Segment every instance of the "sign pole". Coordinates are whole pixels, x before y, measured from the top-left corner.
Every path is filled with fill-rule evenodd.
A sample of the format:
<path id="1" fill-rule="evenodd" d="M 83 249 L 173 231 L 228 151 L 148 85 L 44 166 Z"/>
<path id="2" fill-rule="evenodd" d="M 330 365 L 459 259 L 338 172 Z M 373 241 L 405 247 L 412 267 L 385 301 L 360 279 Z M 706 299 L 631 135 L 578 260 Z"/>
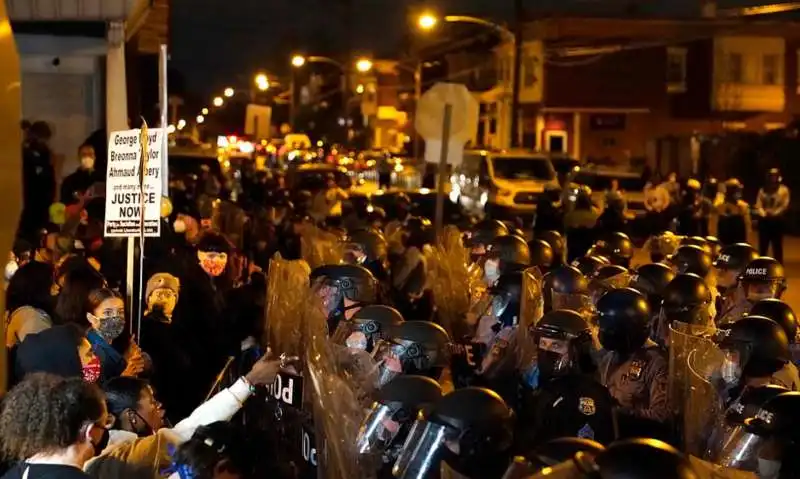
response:
<path id="1" fill-rule="evenodd" d="M 126 276 L 126 295 L 127 303 L 129 306 L 129 315 L 130 333 L 135 334 L 134 326 L 136 315 L 136 309 L 134 301 L 134 292 L 135 246 L 135 237 L 129 237 L 125 239 L 127 243 Z"/>
<path id="2" fill-rule="evenodd" d="M 160 45 L 159 64 L 159 81 L 161 114 L 161 123 L 160 127 L 165 130 L 162 141 L 162 164 L 161 168 L 162 182 L 162 190 L 161 194 L 163 198 L 169 198 L 168 187 L 169 183 L 168 156 L 168 133 L 166 130 L 168 127 L 169 106 L 168 87 L 168 55 L 167 44 Z"/>
<path id="3" fill-rule="evenodd" d="M 441 235 L 444 221 L 444 213 L 445 181 L 447 174 L 446 170 L 449 151 L 451 123 L 453 106 L 447 102 L 444 106 L 444 111 L 442 127 L 442 139 L 438 171 L 437 189 L 437 193 L 435 213 L 435 229 L 438 238 Z"/>

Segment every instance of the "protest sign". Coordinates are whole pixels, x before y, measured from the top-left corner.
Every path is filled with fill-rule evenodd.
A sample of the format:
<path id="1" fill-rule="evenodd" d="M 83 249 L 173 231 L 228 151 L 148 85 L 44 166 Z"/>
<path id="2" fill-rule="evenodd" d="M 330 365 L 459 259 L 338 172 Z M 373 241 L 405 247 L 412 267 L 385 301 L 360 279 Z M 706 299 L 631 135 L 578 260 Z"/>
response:
<path id="1" fill-rule="evenodd" d="M 141 130 L 135 129 L 126 131 L 112 132 L 109 142 L 106 190 L 105 237 L 137 237 L 141 235 L 142 220 L 144 220 L 144 237 L 160 237 L 160 221 L 162 182 L 163 129 L 149 129 L 147 133 L 148 142 L 146 150 L 146 158 L 142 162 L 143 150 L 141 140 Z"/>

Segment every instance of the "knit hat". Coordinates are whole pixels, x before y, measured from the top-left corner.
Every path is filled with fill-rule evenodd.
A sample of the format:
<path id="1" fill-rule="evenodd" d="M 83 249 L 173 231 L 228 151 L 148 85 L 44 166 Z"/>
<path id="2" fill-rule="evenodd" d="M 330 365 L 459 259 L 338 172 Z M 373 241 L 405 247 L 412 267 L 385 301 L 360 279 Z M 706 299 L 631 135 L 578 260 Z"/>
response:
<path id="1" fill-rule="evenodd" d="M 180 288 L 180 280 L 176 277 L 168 273 L 162 273 L 156 273 L 149 278 L 146 287 L 146 294 L 145 299 L 149 298 L 156 289 L 166 288 L 172 290 L 176 296 L 179 294 Z"/>

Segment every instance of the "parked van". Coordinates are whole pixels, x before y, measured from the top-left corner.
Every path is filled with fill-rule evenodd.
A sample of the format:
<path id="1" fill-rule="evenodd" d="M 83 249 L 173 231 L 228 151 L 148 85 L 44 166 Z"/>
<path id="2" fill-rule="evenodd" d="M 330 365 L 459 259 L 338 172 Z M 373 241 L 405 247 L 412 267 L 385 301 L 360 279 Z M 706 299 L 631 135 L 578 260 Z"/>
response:
<path id="1" fill-rule="evenodd" d="M 538 197 L 548 185 L 558 186 L 557 175 L 549 157 L 544 154 L 521 151 L 498 152 L 483 150 L 466 150 L 464 155 L 462 164 L 454 168 L 451 175 L 451 198 L 457 198 L 467 211 L 474 214 L 483 214 L 497 218 L 507 218 L 517 216 L 529 216 L 533 214 Z"/>

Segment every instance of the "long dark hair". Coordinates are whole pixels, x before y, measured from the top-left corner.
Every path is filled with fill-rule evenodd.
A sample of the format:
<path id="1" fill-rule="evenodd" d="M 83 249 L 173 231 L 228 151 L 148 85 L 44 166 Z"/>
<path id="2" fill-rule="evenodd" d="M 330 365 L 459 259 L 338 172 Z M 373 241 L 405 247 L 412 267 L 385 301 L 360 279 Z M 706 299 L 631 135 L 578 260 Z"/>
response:
<path id="1" fill-rule="evenodd" d="M 51 291 L 53 280 L 53 267 L 46 263 L 31 261 L 18 269 L 10 280 L 6 294 L 6 311 L 10 313 L 23 306 L 28 306 L 42 310 L 52 316 L 53 306 L 53 299 L 51 295 Z"/>
<path id="2" fill-rule="evenodd" d="M 56 321 L 60 324 L 72 323 L 87 328 L 91 327 L 84 311 L 90 292 L 106 286 L 105 281 L 101 274 L 92 267 L 89 263 L 84 260 L 84 265 L 76 266 L 65 272 L 63 285 L 56 301 L 55 311 Z"/>
<path id="3" fill-rule="evenodd" d="M 94 313 L 94 310 L 98 307 L 105 301 L 112 298 L 123 299 L 119 293 L 107 287 L 103 287 L 92 290 L 88 295 L 85 302 L 84 315 L 87 313 Z"/>

